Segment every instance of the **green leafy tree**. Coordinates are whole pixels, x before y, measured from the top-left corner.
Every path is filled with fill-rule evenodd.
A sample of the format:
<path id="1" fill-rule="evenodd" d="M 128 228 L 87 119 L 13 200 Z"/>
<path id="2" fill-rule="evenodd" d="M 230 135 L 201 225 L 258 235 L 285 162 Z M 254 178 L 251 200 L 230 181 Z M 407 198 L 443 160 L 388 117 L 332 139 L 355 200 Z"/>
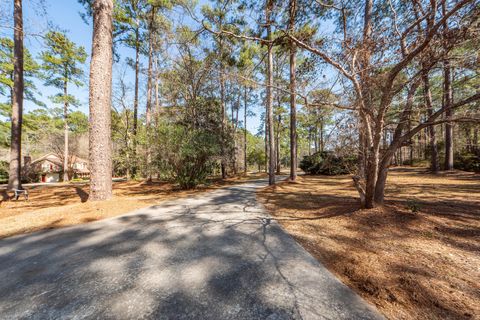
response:
<path id="1" fill-rule="evenodd" d="M 3 37 L 5 38 L 0 38 L 0 95 L 7 97 L 6 101 L 0 103 L 0 115 L 10 118 L 12 105 L 14 80 L 14 42 L 9 38 Z M 32 101 L 38 105 L 44 105 L 36 97 L 38 93 L 32 79 L 40 77 L 40 66 L 33 58 L 29 51 L 25 48 L 24 53 L 24 77 L 25 79 L 24 98 L 28 100 Z"/>
<path id="2" fill-rule="evenodd" d="M 41 58 L 43 62 L 42 69 L 44 70 L 45 84 L 50 85 L 62 91 L 50 98 L 54 104 L 63 104 L 64 134 L 64 153 L 63 155 L 64 169 L 63 177 L 64 181 L 68 181 L 68 160 L 69 154 L 68 143 L 69 125 L 68 125 L 70 106 L 79 106 L 79 101 L 68 91 L 70 83 L 78 87 L 83 85 L 82 81 L 84 74 L 82 66 L 85 62 L 87 55 L 83 46 L 77 46 L 74 42 L 70 41 L 64 33 L 53 31 L 49 31 L 45 38 L 47 49 L 41 53 Z"/>

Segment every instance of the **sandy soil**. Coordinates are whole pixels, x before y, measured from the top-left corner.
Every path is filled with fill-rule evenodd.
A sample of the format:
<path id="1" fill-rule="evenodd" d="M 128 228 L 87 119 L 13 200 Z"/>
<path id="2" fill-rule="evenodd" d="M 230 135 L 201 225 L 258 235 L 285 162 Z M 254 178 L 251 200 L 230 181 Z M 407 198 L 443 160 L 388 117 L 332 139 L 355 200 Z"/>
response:
<path id="1" fill-rule="evenodd" d="M 258 197 L 291 235 L 344 282 L 373 304 L 389 319 L 480 319 L 480 175 L 457 172 L 435 176 L 418 169 L 399 168 L 392 171 L 388 181 L 386 205 L 382 208 L 367 210 L 359 210 L 358 197 L 348 176 L 327 177 L 323 176 L 300 176 L 297 183 L 284 182 L 274 187 L 268 187 L 259 192 Z"/>
<path id="2" fill-rule="evenodd" d="M 24 201 L 22 196 L 18 201 L 12 200 L 0 202 L 0 238 L 46 229 L 56 228 L 80 224 L 120 215 L 144 207 L 154 205 L 169 199 L 181 197 L 186 197 L 195 193 L 207 191 L 225 185 L 237 183 L 247 180 L 263 177 L 263 174 L 250 174 L 245 177 L 230 178 L 224 181 L 214 180 L 207 185 L 188 191 L 180 190 L 170 183 L 162 182 L 147 183 L 143 181 L 114 182 L 113 187 L 114 197 L 110 200 L 93 202 L 88 200 L 89 186 L 85 183 L 68 183 L 50 186 L 46 185 L 26 187 L 29 193 L 29 201 Z"/>

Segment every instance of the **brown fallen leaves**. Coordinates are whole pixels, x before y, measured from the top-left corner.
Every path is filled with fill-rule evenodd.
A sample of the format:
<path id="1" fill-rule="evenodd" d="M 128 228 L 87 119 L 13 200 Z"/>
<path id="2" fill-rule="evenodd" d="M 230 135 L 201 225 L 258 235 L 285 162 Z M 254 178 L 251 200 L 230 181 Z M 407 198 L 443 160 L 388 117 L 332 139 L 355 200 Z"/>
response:
<path id="1" fill-rule="evenodd" d="M 258 196 L 268 209 L 291 235 L 345 283 L 378 308 L 389 319 L 479 319 L 480 312 L 480 175 L 459 172 L 434 176 L 417 169 L 399 168 L 392 171 L 387 185 L 387 201 L 385 207 L 368 210 L 358 210 L 358 198 L 350 177 L 300 176 L 297 183 L 284 182 L 276 186 L 263 189 Z"/>

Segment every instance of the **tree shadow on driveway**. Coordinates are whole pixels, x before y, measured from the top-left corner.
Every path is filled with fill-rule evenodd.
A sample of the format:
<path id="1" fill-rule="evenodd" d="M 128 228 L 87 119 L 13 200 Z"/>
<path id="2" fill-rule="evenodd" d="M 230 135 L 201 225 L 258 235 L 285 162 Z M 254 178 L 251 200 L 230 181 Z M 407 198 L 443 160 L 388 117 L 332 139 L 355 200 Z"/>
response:
<path id="1" fill-rule="evenodd" d="M 129 319 L 144 318 L 167 319 L 297 319 L 342 318 L 371 319 L 380 317 L 372 308 L 337 280 L 277 225 L 263 215 L 262 209 L 255 204 L 254 185 L 228 188 L 209 193 L 209 197 L 196 197 L 169 202 L 162 206 L 151 207 L 130 215 L 75 227 L 48 231 L 0 240 L 0 314 L 6 318 L 82 318 Z"/>

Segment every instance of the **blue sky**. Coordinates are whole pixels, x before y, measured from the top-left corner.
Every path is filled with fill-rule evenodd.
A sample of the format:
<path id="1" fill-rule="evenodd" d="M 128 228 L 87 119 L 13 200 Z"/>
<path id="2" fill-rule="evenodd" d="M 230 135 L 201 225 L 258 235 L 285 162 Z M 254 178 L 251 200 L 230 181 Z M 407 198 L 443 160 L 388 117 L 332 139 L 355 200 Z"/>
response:
<path id="1" fill-rule="evenodd" d="M 77 108 L 88 115 L 88 83 L 92 30 L 91 24 L 86 24 L 79 14 L 85 10 L 76 0 L 23 0 L 24 11 L 25 45 L 34 57 L 38 57 L 41 51 L 45 49 L 40 35 L 45 33 L 52 27 L 65 31 L 70 39 L 78 45 L 83 46 L 88 54 L 88 58 L 84 66 L 85 78 L 83 86 L 77 88 L 72 85 L 70 91 L 82 104 Z M 133 88 L 134 78 L 134 73 L 132 69 L 124 65 L 127 57 L 134 58 L 134 50 L 120 45 L 117 50 L 121 57 L 121 61 L 114 64 L 113 75 L 113 86 L 121 73 L 125 72 L 127 84 Z M 13 0 L 0 0 L 0 36 L 7 36 L 12 37 L 11 20 L 13 9 Z M 328 67 L 324 67 L 317 79 L 309 84 L 309 90 L 324 87 L 333 80 L 336 73 Z M 48 97 L 57 94 L 56 88 L 46 86 L 39 80 L 34 81 L 41 95 L 39 99 L 49 107 L 53 106 Z M 256 116 L 249 118 L 247 128 L 251 133 L 256 133 L 260 125 L 260 115 L 263 111 L 263 105 L 257 105 L 252 108 Z M 145 80 L 141 74 L 140 83 L 140 99 L 139 103 L 140 113 L 144 113 L 145 103 L 144 97 L 145 89 Z M 192 25 L 192 20 L 178 11 L 171 17 L 178 23 L 186 23 L 197 29 L 198 25 Z M 334 33 L 334 27 L 332 23 L 327 23 L 321 27 L 324 33 Z M 40 107 L 29 101 L 25 101 L 25 113 Z M 200 0 L 197 9 L 209 0 Z M 145 58 L 141 56 L 141 63 L 146 64 Z M 38 6 L 40 2 L 44 6 Z"/>
<path id="2" fill-rule="evenodd" d="M 82 104 L 77 108 L 88 115 L 88 80 L 91 46 L 92 28 L 91 24 L 86 24 L 82 19 L 80 15 L 84 10 L 77 0 L 24 0 L 23 9 L 25 30 L 26 34 L 24 46 L 31 52 L 34 57 L 38 57 L 41 51 L 45 49 L 43 43 L 42 38 L 37 34 L 43 34 L 48 31 L 49 26 L 65 31 L 70 39 L 78 45 L 83 46 L 88 54 L 88 58 L 84 66 L 85 78 L 83 86 L 77 88 L 72 85 L 69 90 Z M 134 77 L 133 69 L 125 67 L 125 58 L 129 57 L 134 58 L 134 51 L 129 48 L 121 47 L 117 48 L 122 60 L 114 65 L 113 83 L 121 71 L 126 70 L 126 79 L 133 89 Z M 0 18 L 0 36 L 12 36 L 12 32 L 11 28 L 5 28 L 5 25 L 11 25 L 10 17 L 13 12 L 13 1 L 7 0 L 0 0 L 0 12 L 2 12 L 2 18 Z M 53 106 L 48 97 L 57 94 L 56 88 L 46 86 L 39 80 L 35 80 L 35 84 L 40 94 L 38 98 L 42 101 L 49 107 Z M 253 110 L 258 115 L 248 121 L 248 130 L 254 133 L 256 133 L 260 124 L 259 117 L 261 110 Z M 141 86 L 140 91 L 141 100 L 139 102 L 140 113 L 144 113 L 145 103 L 142 98 L 145 88 L 143 88 L 145 82 L 141 77 L 140 82 Z M 25 113 L 40 107 L 30 101 L 25 101 L 24 105 Z M 39 9 L 38 3 L 43 3 L 45 11 Z"/>

